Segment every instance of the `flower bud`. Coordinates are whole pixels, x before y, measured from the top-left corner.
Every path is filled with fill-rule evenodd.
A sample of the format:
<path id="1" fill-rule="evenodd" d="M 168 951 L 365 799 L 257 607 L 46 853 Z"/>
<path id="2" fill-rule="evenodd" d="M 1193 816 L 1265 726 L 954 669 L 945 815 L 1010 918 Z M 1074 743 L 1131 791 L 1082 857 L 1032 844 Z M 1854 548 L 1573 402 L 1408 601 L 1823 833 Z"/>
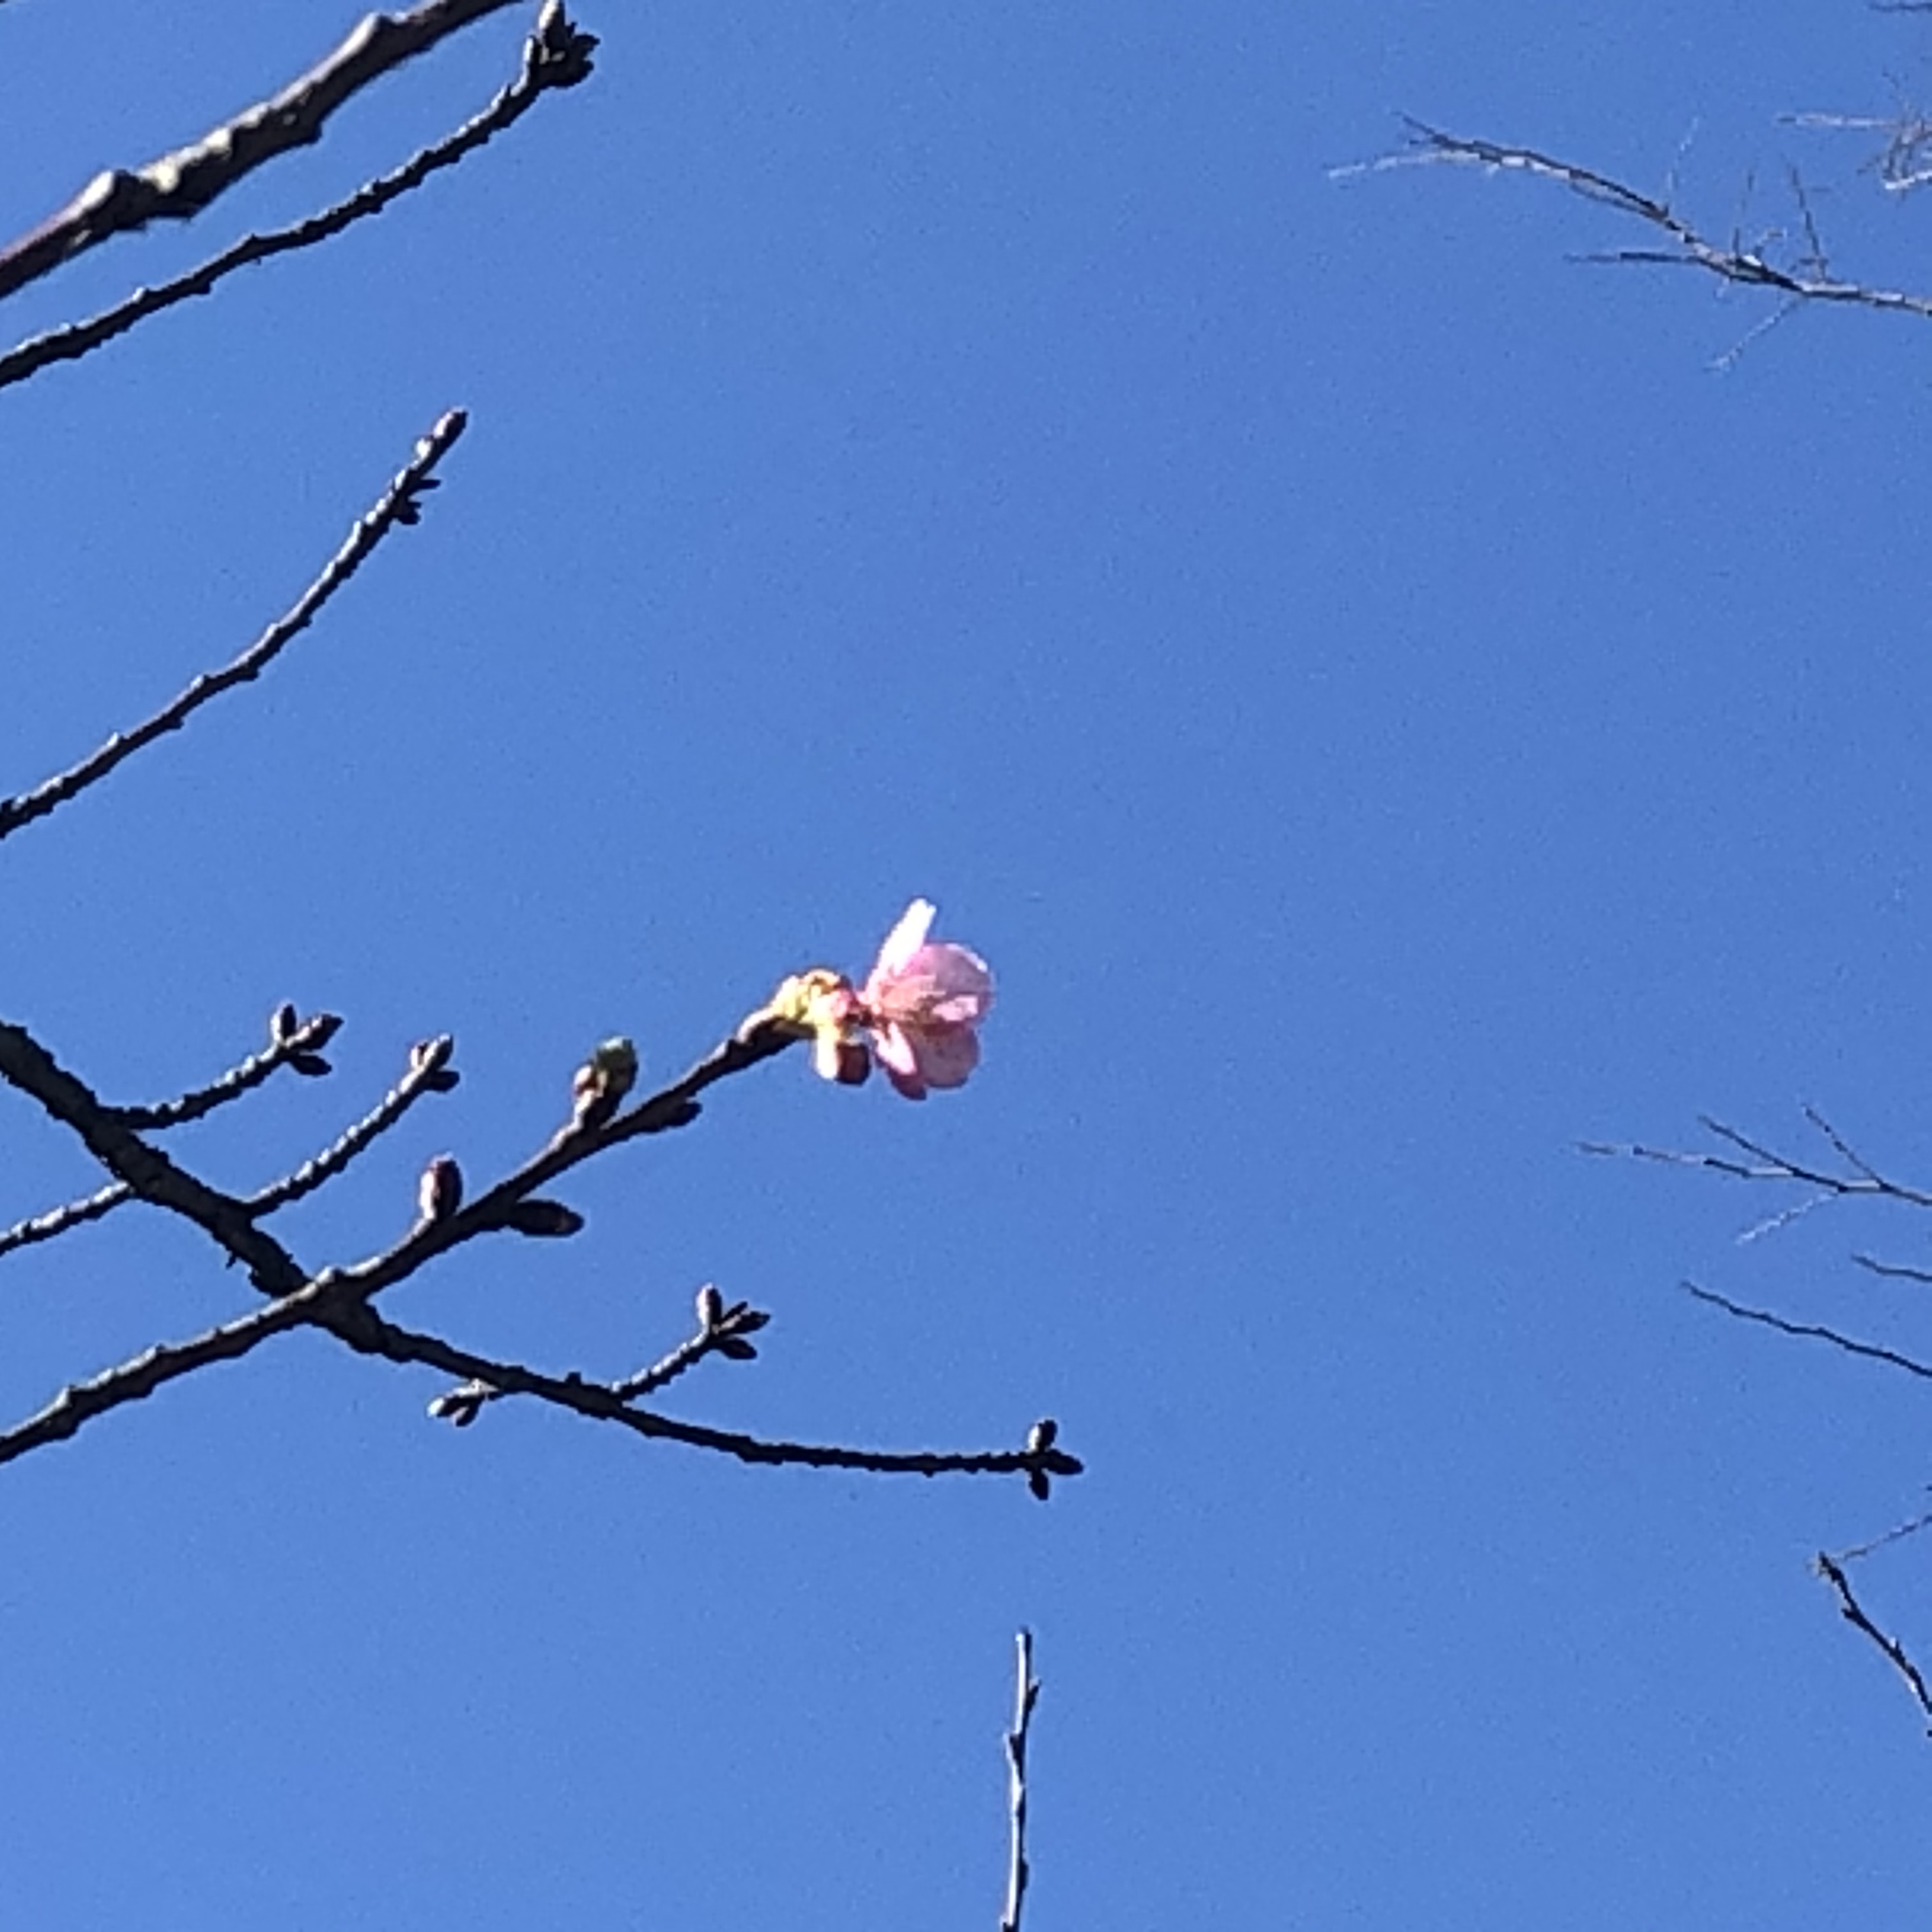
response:
<path id="1" fill-rule="evenodd" d="M 446 1154 L 435 1157 L 424 1168 L 418 1184 L 418 1214 L 424 1224 L 434 1224 L 446 1220 L 456 1212 L 463 1196 L 463 1180 L 460 1168 L 453 1157 Z"/>

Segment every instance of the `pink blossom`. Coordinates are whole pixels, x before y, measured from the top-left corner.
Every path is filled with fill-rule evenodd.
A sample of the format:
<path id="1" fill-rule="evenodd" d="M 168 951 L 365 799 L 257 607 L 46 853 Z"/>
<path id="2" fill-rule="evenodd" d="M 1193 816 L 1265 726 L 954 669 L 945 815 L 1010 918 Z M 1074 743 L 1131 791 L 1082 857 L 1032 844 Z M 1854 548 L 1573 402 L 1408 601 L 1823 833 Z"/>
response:
<path id="1" fill-rule="evenodd" d="M 932 902 L 919 898 L 912 902 L 886 939 L 857 999 L 858 1017 L 872 1038 L 875 1054 L 895 1090 L 909 1099 L 922 1100 L 928 1090 L 962 1085 L 979 1062 L 977 1028 L 991 1008 L 993 994 L 992 977 L 984 961 L 964 946 L 927 938 L 937 909 Z"/>

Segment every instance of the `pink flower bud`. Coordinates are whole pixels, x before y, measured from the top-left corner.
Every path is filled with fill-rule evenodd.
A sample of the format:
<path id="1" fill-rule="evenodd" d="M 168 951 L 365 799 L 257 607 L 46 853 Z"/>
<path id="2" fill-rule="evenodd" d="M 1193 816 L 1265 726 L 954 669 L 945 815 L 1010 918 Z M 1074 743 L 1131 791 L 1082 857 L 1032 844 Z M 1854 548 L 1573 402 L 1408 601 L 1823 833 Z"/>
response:
<path id="1" fill-rule="evenodd" d="M 440 1222 L 454 1214 L 460 1204 L 463 1192 L 463 1180 L 460 1168 L 452 1156 L 445 1154 L 435 1156 L 424 1168 L 419 1181 L 418 1206 L 420 1217 L 424 1223 Z"/>

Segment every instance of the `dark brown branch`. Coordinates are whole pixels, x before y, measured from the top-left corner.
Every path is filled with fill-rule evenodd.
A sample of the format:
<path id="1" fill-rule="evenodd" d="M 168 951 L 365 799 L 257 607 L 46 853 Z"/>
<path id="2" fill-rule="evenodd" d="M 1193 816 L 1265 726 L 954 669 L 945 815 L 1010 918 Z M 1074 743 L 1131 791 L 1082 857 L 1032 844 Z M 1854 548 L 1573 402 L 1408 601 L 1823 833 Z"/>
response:
<path id="1" fill-rule="evenodd" d="M 770 1324 L 770 1316 L 742 1300 L 726 1305 L 713 1286 L 706 1283 L 697 1298 L 700 1324 L 694 1334 L 655 1364 L 612 1385 L 612 1393 L 628 1402 L 659 1390 L 715 1353 L 740 1361 L 754 1358 L 758 1349 L 748 1337 Z"/>
<path id="2" fill-rule="evenodd" d="M 1826 1326 L 1796 1322 L 1772 1312 L 1736 1303 L 1716 1292 L 1688 1280 L 1682 1285 L 1690 1295 L 1742 1320 L 1766 1326 L 1792 1336 L 1822 1340 L 1848 1353 L 1900 1368 L 1916 1377 L 1932 1380 L 1932 1367 L 1900 1352 L 1851 1337 Z"/>
<path id="3" fill-rule="evenodd" d="M 550 0 L 524 49 L 522 71 L 482 111 L 445 140 L 421 151 L 400 168 L 366 184 L 345 200 L 302 221 L 268 232 L 249 235 L 194 269 L 154 288 L 143 287 L 113 307 L 84 321 L 67 324 L 27 340 L 0 358 L 0 388 L 22 381 L 52 363 L 77 358 L 129 331 L 142 321 L 184 301 L 212 292 L 219 282 L 241 268 L 324 242 L 421 185 L 434 172 L 454 165 L 514 123 L 547 92 L 576 85 L 588 76 L 596 38 L 572 28 L 556 0 Z"/>
<path id="4" fill-rule="evenodd" d="M 272 1016 L 270 1044 L 266 1051 L 250 1057 L 208 1085 L 166 1102 L 146 1106 L 103 1106 L 105 1119 L 132 1131 L 156 1131 L 192 1121 L 258 1088 L 284 1064 L 314 1076 L 330 1070 L 320 1052 L 340 1027 L 340 1017 L 325 1012 L 298 1020 L 292 1005 L 284 1004 Z M 0 1231 L 0 1254 L 43 1241 L 96 1220 L 137 1196 L 125 1182 L 116 1182 L 94 1192 Z M 248 1202 L 254 1212 L 284 1204 L 283 1198 L 270 1189 Z M 286 1186 L 309 1172 L 305 1167 L 277 1186 Z M 366 1121 L 344 1139 L 369 1130 Z M 337 1166 L 346 1165 L 349 1154 L 340 1154 Z"/>
<path id="5" fill-rule="evenodd" d="M 83 1082 L 65 1071 L 24 1028 L 0 1022 L 0 1078 L 39 1102 L 50 1115 L 76 1133 L 96 1159 L 136 1196 L 180 1214 L 206 1232 L 230 1256 L 244 1266 L 257 1288 L 274 1300 L 291 1296 L 305 1285 L 304 1274 L 286 1250 L 257 1228 L 244 1204 L 206 1185 L 120 1123 Z"/>
<path id="6" fill-rule="evenodd" d="M 220 1360 L 237 1359 L 275 1335 L 316 1322 L 319 1307 L 338 1290 L 333 1276 L 325 1275 L 290 1294 L 184 1342 L 158 1344 L 86 1382 L 67 1386 L 39 1413 L 0 1433 L 0 1465 L 74 1435 L 87 1422 L 112 1409 L 148 1396 L 167 1382 Z"/>
<path id="7" fill-rule="evenodd" d="M 184 1344 L 163 1345 L 62 1394 L 44 1412 L 0 1437 L 0 1462 L 72 1434 L 87 1420 L 206 1364 L 246 1353 L 270 1334 L 304 1324 L 323 1328 L 357 1352 L 440 1369 L 479 1391 L 477 1401 L 523 1394 L 657 1438 L 730 1456 L 752 1465 L 839 1468 L 880 1474 L 1024 1474 L 1034 1495 L 1046 1499 L 1053 1478 L 1081 1474 L 1082 1462 L 1057 1446 L 1057 1424 L 1036 1423 L 1018 1450 L 890 1452 L 771 1440 L 680 1421 L 632 1406 L 635 1396 L 670 1380 L 706 1352 L 744 1357 L 765 1317 L 741 1303 L 726 1310 L 713 1290 L 700 1298 L 701 1335 L 648 1370 L 609 1386 L 490 1359 L 383 1320 L 370 1305 L 374 1297 L 460 1241 L 506 1228 L 530 1234 L 568 1234 L 581 1220 L 562 1204 L 531 1197 L 543 1183 L 620 1142 L 686 1126 L 699 1115 L 698 1095 L 716 1082 L 773 1057 L 800 1039 L 801 1024 L 778 1004 L 758 1011 L 676 1081 L 608 1121 L 579 1109 L 535 1157 L 468 1206 L 460 1205 L 460 1184 L 450 1186 L 446 1207 L 431 1197 L 410 1232 L 388 1250 L 350 1269 L 329 1269 L 309 1281 L 291 1255 L 255 1226 L 257 1205 L 216 1191 L 146 1144 L 22 1028 L 0 1022 L 0 1078 L 28 1094 L 75 1132 L 130 1193 L 180 1214 L 206 1230 L 272 1299 L 271 1307 Z M 447 1078 L 447 1040 L 419 1048 L 412 1073 L 422 1090 Z M 458 1390 L 434 1406 L 460 1422 L 466 1390 Z"/>
<path id="8" fill-rule="evenodd" d="M 651 1366 L 609 1386 L 611 1394 L 627 1402 L 657 1391 L 715 1353 L 740 1360 L 754 1359 L 758 1349 L 747 1338 L 769 1324 L 770 1316 L 742 1300 L 726 1305 L 714 1286 L 708 1283 L 697 1294 L 698 1326 L 694 1334 Z M 428 1404 L 428 1414 L 462 1427 L 472 1424 L 485 1405 L 502 1398 L 506 1391 L 472 1379 L 444 1393 Z"/>
<path id="9" fill-rule="evenodd" d="M 500 1232 L 510 1226 L 512 1210 L 550 1181 L 612 1145 L 642 1136 L 675 1130 L 698 1118 L 696 1095 L 717 1082 L 780 1054 L 796 1041 L 797 1032 L 761 1009 L 678 1079 L 602 1125 L 580 1121 L 566 1123 L 524 1165 L 446 1216 L 418 1224 L 393 1246 L 344 1271 L 354 1292 L 365 1300 L 413 1274 L 433 1258 L 480 1235 Z"/>
<path id="10" fill-rule="evenodd" d="M 1756 248 L 1712 241 L 1662 202 L 1592 170 L 1528 149 L 1454 134 L 1410 120 L 1411 150 L 1340 174 L 1429 163 L 1469 164 L 1492 171 L 1512 171 L 1552 180 L 1585 199 L 1601 203 L 1663 232 L 1670 244 L 1664 248 L 1624 248 L 1592 256 L 1586 259 L 1618 263 L 1692 266 L 1730 284 L 1771 290 L 1791 302 L 1851 304 L 1932 319 L 1932 296 L 1884 290 L 1779 265 Z"/>
<path id="11" fill-rule="evenodd" d="M 1887 1262 L 1868 1254 L 1859 1253 L 1852 1257 L 1856 1264 L 1874 1274 L 1884 1278 L 1906 1280 L 1921 1284 L 1932 1284 L 1932 1269 L 1903 1264 Z"/>
<path id="12" fill-rule="evenodd" d="M 0 1255 L 52 1239 L 71 1229 L 98 1219 L 134 1196 L 125 1183 L 116 1182 L 90 1195 L 20 1222 L 0 1232 Z"/>
<path id="13" fill-rule="evenodd" d="M 1844 1569 L 1829 1556 L 1821 1552 L 1816 1558 L 1816 1568 L 1836 1594 L 1841 1616 L 1874 1643 L 1903 1678 L 1924 1716 L 1932 1721 L 1932 1694 L 1929 1694 L 1926 1682 L 1899 1640 L 1882 1632 L 1861 1606 L 1852 1589 Z"/>
<path id="14" fill-rule="evenodd" d="M 104 778 L 124 760 L 168 732 L 178 729 L 196 710 L 226 691 L 256 678 L 354 574 L 392 528 L 419 520 L 422 494 L 438 485 L 433 472 L 466 427 L 466 413 L 459 410 L 447 412 L 417 444 L 410 460 L 375 504 L 355 525 L 344 543 L 290 610 L 236 658 L 220 670 L 197 676 L 166 706 L 128 732 L 116 734 L 87 759 L 25 794 L 0 802 L 0 839 L 55 808 Z"/>
<path id="15" fill-rule="evenodd" d="M 454 1049 L 453 1039 L 446 1035 L 418 1044 L 412 1052 L 410 1066 L 402 1078 L 367 1115 L 344 1131 L 328 1148 L 284 1178 L 247 1197 L 244 1204 L 252 1215 L 266 1215 L 308 1195 L 345 1170 L 351 1162 L 403 1118 L 413 1105 L 427 1093 L 448 1091 L 458 1084 L 458 1076 L 447 1066 Z"/>
<path id="16" fill-rule="evenodd" d="M 80 254 L 116 235 L 136 231 L 156 220 L 189 219 L 260 166 L 285 152 L 320 141 L 328 117 L 356 93 L 469 23 L 512 4 L 512 0 L 426 0 L 398 14 L 369 14 L 334 50 L 273 96 L 243 111 L 200 139 L 134 170 L 110 170 L 95 176 L 67 206 L 31 232 L 0 250 L 0 298 L 9 295 Z"/>
<path id="17" fill-rule="evenodd" d="M 1018 1633 L 1016 1702 L 1013 1724 L 1004 1738 L 1009 1766 L 1009 1854 L 1006 1902 L 1000 1923 L 1000 1932 L 1020 1932 L 1022 1909 L 1030 1870 L 1026 1847 L 1028 1802 L 1027 1756 L 1030 1720 L 1041 1688 L 1032 1672 L 1032 1642 L 1030 1631 L 1023 1628 Z"/>
<path id="18" fill-rule="evenodd" d="M 329 1068 L 318 1056 L 341 1025 L 339 1016 L 324 1012 L 301 1021 L 292 1018 L 292 1008 L 284 1007 L 272 1016 L 269 1045 L 208 1084 L 169 1100 L 148 1106 L 110 1107 L 106 1112 L 119 1124 L 138 1132 L 164 1130 L 197 1120 L 264 1084 L 279 1068 L 292 1064 L 306 1074 L 326 1073 Z"/>
<path id="19" fill-rule="evenodd" d="M 1642 1144 L 1580 1142 L 1581 1151 L 1604 1156 L 1629 1158 L 1695 1168 L 1744 1180 L 1790 1183 L 1808 1186 L 1833 1197 L 1863 1196 L 1888 1198 L 1913 1207 L 1932 1208 L 1932 1193 L 1885 1177 L 1855 1150 L 1816 1108 L 1805 1108 L 1805 1118 L 1852 1169 L 1849 1174 L 1832 1172 L 1774 1151 L 1712 1116 L 1700 1116 L 1700 1125 L 1750 1158 L 1742 1161 L 1706 1151 L 1659 1149 Z"/>
<path id="20" fill-rule="evenodd" d="M 630 1406 L 609 1386 L 586 1382 L 576 1374 L 558 1377 L 470 1352 L 431 1335 L 405 1330 L 365 1310 L 364 1324 L 341 1337 L 354 1348 L 401 1364 L 421 1363 L 502 1393 L 532 1396 L 590 1418 L 614 1422 L 646 1437 L 726 1454 L 750 1464 L 844 1468 L 878 1474 L 1026 1474 L 1030 1480 L 1078 1474 L 1084 1466 L 1054 1446 L 983 1452 L 890 1452 L 770 1440 L 690 1424 Z"/>

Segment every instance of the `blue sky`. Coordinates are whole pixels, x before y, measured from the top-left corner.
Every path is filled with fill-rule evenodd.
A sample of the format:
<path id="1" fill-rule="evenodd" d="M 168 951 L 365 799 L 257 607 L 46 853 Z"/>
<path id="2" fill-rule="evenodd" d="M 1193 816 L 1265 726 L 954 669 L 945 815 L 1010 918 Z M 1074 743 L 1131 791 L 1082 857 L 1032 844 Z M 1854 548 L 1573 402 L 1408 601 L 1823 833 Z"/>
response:
<path id="1" fill-rule="evenodd" d="M 233 1061 L 284 998 L 347 1016 L 328 1081 L 274 1087 L 182 1136 L 212 1178 L 272 1178 L 361 1112 L 409 1045 L 453 1032 L 465 1082 L 278 1230 L 312 1267 L 386 1245 L 430 1154 L 492 1176 L 555 1124 L 572 1067 L 620 1030 L 664 1076 L 707 1048 L 783 973 L 857 967 L 915 893 L 1000 977 L 981 1073 L 918 1109 L 785 1060 L 724 1088 L 688 1134 L 616 1150 L 562 1190 L 586 1232 L 557 1244 L 473 1244 L 395 1293 L 397 1317 L 532 1363 L 615 1376 L 680 1340 L 707 1279 L 773 1310 L 755 1365 L 707 1364 L 666 1407 L 735 1427 L 894 1447 L 1004 1445 L 1051 1412 L 1090 1472 L 1041 1508 L 1013 1484 L 752 1471 L 507 1402 L 460 1434 L 424 1418 L 440 1383 L 299 1336 L 0 1471 L 0 1870 L 22 1917 L 46 1927 L 600 1923 L 812 1928 L 992 1924 L 1012 1638 L 1036 1631 L 1029 1924 L 1809 1927 L 1907 1923 L 1932 1885 L 1932 1756 L 1882 1661 L 1835 1618 L 1809 1555 L 1922 1505 L 1923 1397 L 1904 1378 L 1728 1323 L 1679 1293 L 1690 1276 L 1750 1300 L 1932 1351 L 1925 1311 L 1850 1252 L 1910 1259 L 1926 1233 L 1824 1212 L 1741 1246 L 1776 1203 L 1717 1182 L 1588 1160 L 1580 1138 L 1682 1141 L 1704 1109 L 1793 1144 L 1820 1108 L 1900 1170 L 1932 1168 L 1918 1104 L 1931 879 L 1919 329 L 1856 314 L 1792 318 L 1726 372 L 1762 307 L 1682 274 L 1565 259 L 1639 237 L 1571 198 L 1467 171 L 1328 172 L 1399 140 L 1397 115 L 1527 142 L 1654 186 L 1726 234 L 1789 220 L 1786 162 L 1807 172 L 1836 267 L 1910 282 L 1924 204 L 1885 202 L 1853 138 L 1798 133 L 1776 117 L 1881 110 L 1924 85 L 1932 26 L 1846 4 L 675 5 L 584 13 L 598 71 L 484 154 L 331 247 L 251 272 L 76 366 L 2 394 L 8 698 L 0 790 L 16 790 L 152 708 L 282 610 L 447 406 L 472 414 L 421 528 L 399 534 L 260 686 L 207 712 L 86 800 L 7 844 L 0 1006 L 116 1100 L 156 1097 Z M 0 10 L 0 227 L 30 226 L 110 163 L 135 163 L 258 98 L 350 23 L 321 0 L 18 0 Z M 100 249 L 9 303 L 7 336 L 88 311 L 233 236 L 308 212 L 442 133 L 514 70 L 520 15 L 506 13 L 346 110 L 186 230 Z M 246 1304 L 203 1240 L 135 1211 L 11 1256 L 0 1301 L 0 1393 L 10 1417 L 119 1357 Z M 89 1164 L 17 1097 L 1 1107 L 1 1221 L 88 1190 Z M 1860 1573 L 1876 1613 L 1932 1652 L 1931 1546 L 1907 1544 Z"/>

